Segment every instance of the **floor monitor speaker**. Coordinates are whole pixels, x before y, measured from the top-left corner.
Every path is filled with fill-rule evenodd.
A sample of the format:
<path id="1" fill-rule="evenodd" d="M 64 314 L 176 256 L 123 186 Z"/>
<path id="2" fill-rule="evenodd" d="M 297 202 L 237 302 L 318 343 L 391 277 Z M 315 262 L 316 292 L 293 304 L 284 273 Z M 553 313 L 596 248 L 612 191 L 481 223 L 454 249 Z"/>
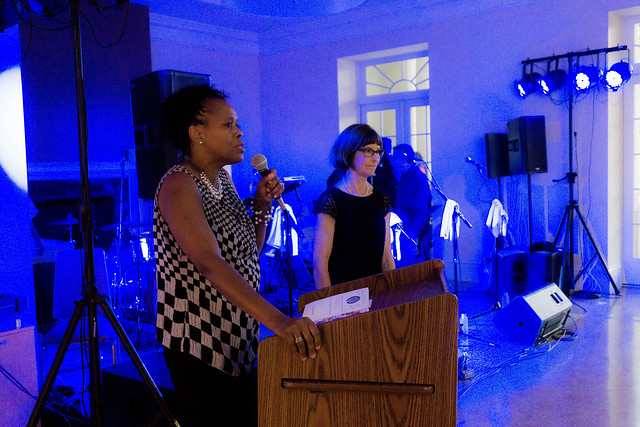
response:
<path id="1" fill-rule="evenodd" d="M 517 297 L 506 306 L 499 310 L 493 318 L 494 324 L 508 337 L 514 341 L 530 346 L 537 346 L 543 343 L 550 337 L 563 329 L 572 307 L 572 303 L 555 283 L 550 283 L 545 287 L 529 294 Z"/>
<path id="2" fill-rule="evenodd" d="M 154 200 L 156 188 L 163 175 L 170 167 L 178 162 L 182 154 L 168 140 L 166 136 L 161 130 L 161 105 L 164 98 L 180 89 L 190 85 L 205 84 L 210 84 L 210 75 L 169 70 L 159 70 L 134 79 L 130 83 L 131 103 L 135 137 L 137 178 L 138 178 L 138 194 L 142 199 Z"/>
<path id="3" fill-rule="evenodd" d="M 547 163 L 546 144 L 545 121 L 544 116 L 527 116 L 511 120 L 507 124 L 509 168 L 510 174 L 525 174 L 542 173 L 547 172 Z"/>
<path id="4" fill-rule="evenodd" d="M 497 178 L 509 175 L 509 166 L 508 143 L 507 134 L 487 133 L 485 136 L 486 160 L 487 168 L 487 174 L 489 178 Z"/>

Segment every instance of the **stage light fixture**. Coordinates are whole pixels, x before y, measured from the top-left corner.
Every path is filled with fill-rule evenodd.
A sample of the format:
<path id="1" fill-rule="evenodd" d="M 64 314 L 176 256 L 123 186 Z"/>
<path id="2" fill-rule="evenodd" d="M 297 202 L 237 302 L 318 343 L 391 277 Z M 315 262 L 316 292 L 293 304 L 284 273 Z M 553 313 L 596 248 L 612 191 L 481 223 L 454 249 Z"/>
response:
<path id="1" fill-rule="evenodd" d="M 21 18 L 26 15 L 25 9 L 21 2 L 12 0 L 6 0 L 4 1 L 0 1 L 0 33 L 18 23 Z"/>
<path id="2" fill-rule="evenodd" d="M 601 72 L 596 66 L 591 65 L 587 66 L 578 66 L 574 75 L 573 82 L 575 89 L 580 92 L 584 92 L 588 90 L 597 84 L 600 79 Z"/>
<path id="3" fill-rule="evenodd" d="M 563 87 L 566 81 L 567 77 L 567 72 L 561 69 L 557 69 L 550 71 L 543 77 L 538 81 L 539 87 L 541 91 L 544 95 L 549 95 L 553 92 Z"/>
<path id="4" fill-rule="evenodd" d="M 522 79 L 515 81 L 515 87 L 518 94 L 523 99 L 536 90 L 538 86 L 538 82 L 541 77 L 540 73 L 529 73 L 523 75 Z"/>
<path id="5" fill-rule="evenodd" d="M 613 64 L 606 72 L 602 80 L 603 85 L 607 90 L 616 91 L 620 89 L 630 78 L 632 73 L 632 65 L 625 61 L 620 61 L 620 62 Z"/>

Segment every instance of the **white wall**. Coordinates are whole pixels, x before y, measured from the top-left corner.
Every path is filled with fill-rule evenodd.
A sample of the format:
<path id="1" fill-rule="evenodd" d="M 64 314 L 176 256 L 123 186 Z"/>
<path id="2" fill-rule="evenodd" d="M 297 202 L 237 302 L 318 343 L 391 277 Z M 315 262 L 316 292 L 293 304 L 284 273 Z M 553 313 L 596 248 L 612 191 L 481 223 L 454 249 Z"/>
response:
<path id="1" fill-rule="evenodd" d="M 484 160 L 484 132 L 506 132 L 506 121 L 524 115 L 545 115 L 547 124 L 548 173 L 532 176 L 534 225 L 534 241 L 552 240 L 569 197 L 568 184 L 551 182 L 568 172 L 568 112 L 566 106 L 533 96 L 521 101 L 512 90 L 512 82 L 521 75 L 521 60 L 608 46 L 608 11 L 635 6 L 634 0 L 546 0 L 495 8 L 480 14 L 466 7 L 463 16 L 457 17 L 455 3 L 445 12 L 438 6 L 439 21 L 423 10 L 416 15 L 424 19 L 424 24 L 416 23 L 416 17 L 407 15 L 412 28 L 401 28 L 401 11 L 390 12 L 391 31 L 386 31 L 382 21 L 379 33 L 373 34 L 371 22 L 357 22 L 357 13 L 350 13 L 350 26 L 333 26 L 323 35 L 314 27 L 313 36 L 294 31 L 278 33 L 279 50 L 274 48 L 276 38 L 262 37 L 261 51 L 235 55 L 211 50 L 187 50 L 165 43 L 152 42 L 154 68 L 190 69 L 185 71 L 211 72 L 231 94 L 240 115 L 248 118 L 250 126 L 257 126 L 256 133 L 251 129 L 251 145 L 259 146 L 282 175 L 305 175 L 307 182 L 300 190 L 308 209 L 324 187 L 330 168 L 327 158 L 330 146 L 339 130 L 337 68 L 338 58 L 419 43 L 428 43 L 431 69 L 432 145 L 434 172 L 447 196 L 457 201 L 474 228 L 461 230 L 460 248 L 464 280 L 481 280 L 481 260 L 490 254 L 492 240 L 484 223 L 491 199 L 496 193 L 495 182 L 486 182 L 463 160 L 466 155 Z M 608 129 L 606 94 L 588 97 L 575 104 L 574 129 L 577 134 L 577 162 L 573 164 L 579 175 L 576 194 L 580 200 L 582 213 L 589 216 L 593 231 L 606 256 L 611 240 L 607 234 L 607 141 Z M 436 242 L 438 254 L 446 260 L 448 276 L 452 274 L 450 243 Z M 507 177 L 505 186 L 513 192 L 519 187 Z M 360 27 L 368 34 L 362 37 L 353 36 L 354 28 Z M 517 221 L 527 220 L 525 211 Z"/>

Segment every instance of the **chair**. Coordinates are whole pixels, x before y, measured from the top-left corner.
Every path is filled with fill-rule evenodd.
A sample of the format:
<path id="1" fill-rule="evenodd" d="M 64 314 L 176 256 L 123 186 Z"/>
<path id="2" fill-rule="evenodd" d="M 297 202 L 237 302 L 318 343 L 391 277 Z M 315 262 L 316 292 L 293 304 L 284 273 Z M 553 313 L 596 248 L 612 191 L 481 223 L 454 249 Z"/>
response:
<path id="1" fill-rule="evenodd" d="M 57 343 L 61 341 L 75 308 L 75 300 L 82 297 L 83 286 L 84 250 L 80 249 L 65 249 L 58 252 L 56 258 L 54 281 L 53 316 L 60 322 L 44 336 L 44 344 Z M 107 272 L 106 259 L 104 250 L 100 248 L 94 248 L 95 272 L 95 279 L 98 292 L 110 300 L 110 289 Z M 100 341 L 111 340 L 113 360 L 116 364 L 119 354 L 119 341 L 117 335 L 100 307 L 98 307 L 98 330 Z M 79 342 L 81 338 L 81 328 L 79 324 L 73 335 L 72 342 Z"/>

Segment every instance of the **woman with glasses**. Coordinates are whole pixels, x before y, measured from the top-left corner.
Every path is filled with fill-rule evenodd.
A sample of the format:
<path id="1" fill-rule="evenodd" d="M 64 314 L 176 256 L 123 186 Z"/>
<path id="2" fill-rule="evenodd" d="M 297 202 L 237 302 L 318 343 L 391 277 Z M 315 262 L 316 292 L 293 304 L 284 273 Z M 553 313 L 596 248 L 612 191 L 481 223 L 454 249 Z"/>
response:
<path id="1" fill-rule="evenodd" d="M 367 179 L 374 174 L 384 152 L 380 136 L 367 124 L 355 124 L 346 128 L 336 139 L 331 150 L 330 159 L 334 168 L 335 184 L 327 189 L 316 202 L 313 212 L 317 217 L 313 259 L 314 282 L 318 289 L 372 275 L 395 268 L 390 246 L 389 222 L 391 207 L 391 200 L 383 191 L 371 185 Z"/>

